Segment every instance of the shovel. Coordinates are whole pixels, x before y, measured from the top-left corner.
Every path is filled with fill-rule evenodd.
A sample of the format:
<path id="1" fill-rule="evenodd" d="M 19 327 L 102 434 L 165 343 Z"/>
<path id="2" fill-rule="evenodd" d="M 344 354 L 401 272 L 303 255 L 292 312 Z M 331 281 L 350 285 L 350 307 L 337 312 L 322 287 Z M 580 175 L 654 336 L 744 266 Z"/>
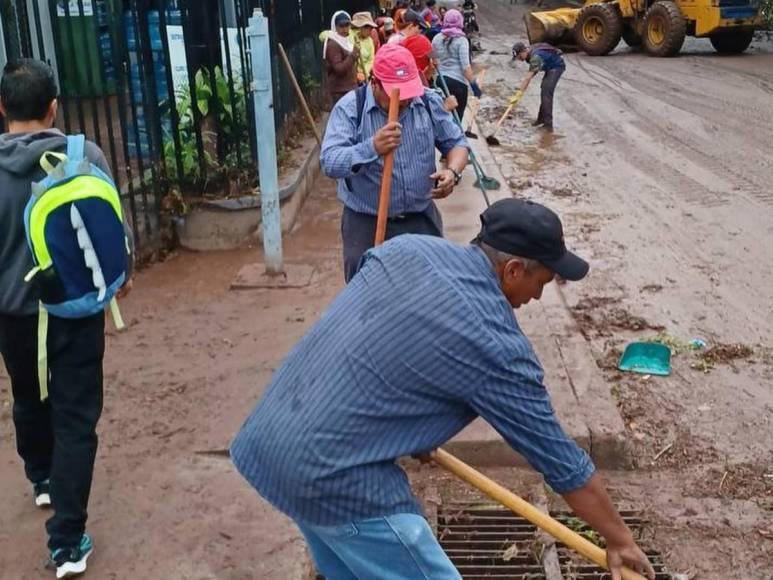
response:
<path id="1" fill-rule="evenodd" d="M 519 91 L 511 100 L 507 108 L 496 124 L 494 131 L 490 135 L 485 138 L 488 145 L 495 146 L 499 146 L 501 143 L 496 137 L 504 122 L 511 112 L 517 105 L 524 95 Z"/>

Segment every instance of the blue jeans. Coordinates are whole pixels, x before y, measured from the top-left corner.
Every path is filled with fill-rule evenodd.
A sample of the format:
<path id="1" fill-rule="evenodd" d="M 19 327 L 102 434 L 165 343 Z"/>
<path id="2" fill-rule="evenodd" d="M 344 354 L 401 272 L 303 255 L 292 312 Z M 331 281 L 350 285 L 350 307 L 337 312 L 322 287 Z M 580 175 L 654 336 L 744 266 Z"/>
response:
<path id="1" fill-rule="evenodd" d="M 438 543 L 425 519 L 415 514 L 399 514 L 329 527 L 313 526 L 296 522 L 306 539 L 318 571 L 328 580 L 462 580 L 460 575 Z"/>

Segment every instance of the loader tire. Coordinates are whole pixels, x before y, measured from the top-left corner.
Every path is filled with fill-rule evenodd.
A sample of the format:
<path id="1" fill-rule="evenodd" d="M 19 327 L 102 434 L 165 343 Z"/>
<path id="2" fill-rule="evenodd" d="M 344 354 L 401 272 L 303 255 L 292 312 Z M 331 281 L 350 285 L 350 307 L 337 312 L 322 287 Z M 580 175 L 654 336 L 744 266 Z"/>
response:
<path id="1" fill-rule="evenodd" d="M 623 41 L 631 48 L 639 48 L 643 45 L 643 40 L 640 34 L 637 33 L 633 26 L 626 23 L 623 28 L 622 37 Z"/>
<path id="2" fill-rule="evenodd" d="M 586 5 L 581 11 L 574 28 L 575 39 L 581 50 L 591 56 L 601 56 L 606 55 L 616 47 L 622 37 L 623 27 L 623 20 L 618 8 L 614 4 L 602 3 Z"/>
<path id="3" fill-rule="evenodd" d="M 743 29 L 739 30 L 733 30 L 715 34 L 709 38 L 715 50 L 720 54 L 739 54 L 744 52 L 752 42 L 754 34 L 754 30 L 750 29 Z"/>
<path id="4" fill-rule="evenodd" d="M 675 3 L 669 0 L 661 0 L 652 5 L 646 13 L 643 25 L 643 41 L 646 52 L 652 56 L 665 57 L 671 57 L 676 55 L 680 52 L 686 36 L 687 21 Z"/>

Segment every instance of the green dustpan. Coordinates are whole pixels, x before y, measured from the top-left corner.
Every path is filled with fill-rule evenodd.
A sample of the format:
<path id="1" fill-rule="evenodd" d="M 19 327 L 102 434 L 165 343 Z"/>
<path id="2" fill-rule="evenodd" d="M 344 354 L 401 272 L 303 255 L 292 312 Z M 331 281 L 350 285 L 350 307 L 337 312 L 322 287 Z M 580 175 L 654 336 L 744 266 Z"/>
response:
<path id="1" fill-rule="evenodd" d="M 629 344 L 620 360 L 618 367 L 620 370 L 652 375 L 665 376 L 669 375 L 671 371 L 671 352 L 668 346 L 658 343 L 646 343 L 639 342 Z"/>

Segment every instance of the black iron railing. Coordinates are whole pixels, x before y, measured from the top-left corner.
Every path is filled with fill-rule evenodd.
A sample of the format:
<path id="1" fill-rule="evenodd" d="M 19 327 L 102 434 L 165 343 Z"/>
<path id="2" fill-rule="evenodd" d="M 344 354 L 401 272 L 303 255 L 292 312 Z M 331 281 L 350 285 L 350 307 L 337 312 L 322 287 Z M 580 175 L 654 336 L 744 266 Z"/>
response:
<path id="1" fill-rule="evenodd" d="M 83 133 L 103 149 L 126 202 L 140 246 L 159 240 L 163 210 L 202 196 L 237 194 L 256 187 L 256 138 L 250 86 L 251 70 L 246 31 L 253 10 L 260 7 L 270 19 L 277 139 L 281 141 L 300 105 L 275 50 L 278 42 L 283 44 L 298 78 L 313 104 L 320 102 L 323 68 L 318 33 L 329 26 L 329 18 L 336 9 L 354 11 L 371 9 L 376 2 L 361 0 L 88 0 L 11 0 L 0 3 L 4 45 L 0 51 L 6 58 L 31 57 L 48 61 L 56 70 L 60 88 L 60 129 L 67 133 Z"/>

